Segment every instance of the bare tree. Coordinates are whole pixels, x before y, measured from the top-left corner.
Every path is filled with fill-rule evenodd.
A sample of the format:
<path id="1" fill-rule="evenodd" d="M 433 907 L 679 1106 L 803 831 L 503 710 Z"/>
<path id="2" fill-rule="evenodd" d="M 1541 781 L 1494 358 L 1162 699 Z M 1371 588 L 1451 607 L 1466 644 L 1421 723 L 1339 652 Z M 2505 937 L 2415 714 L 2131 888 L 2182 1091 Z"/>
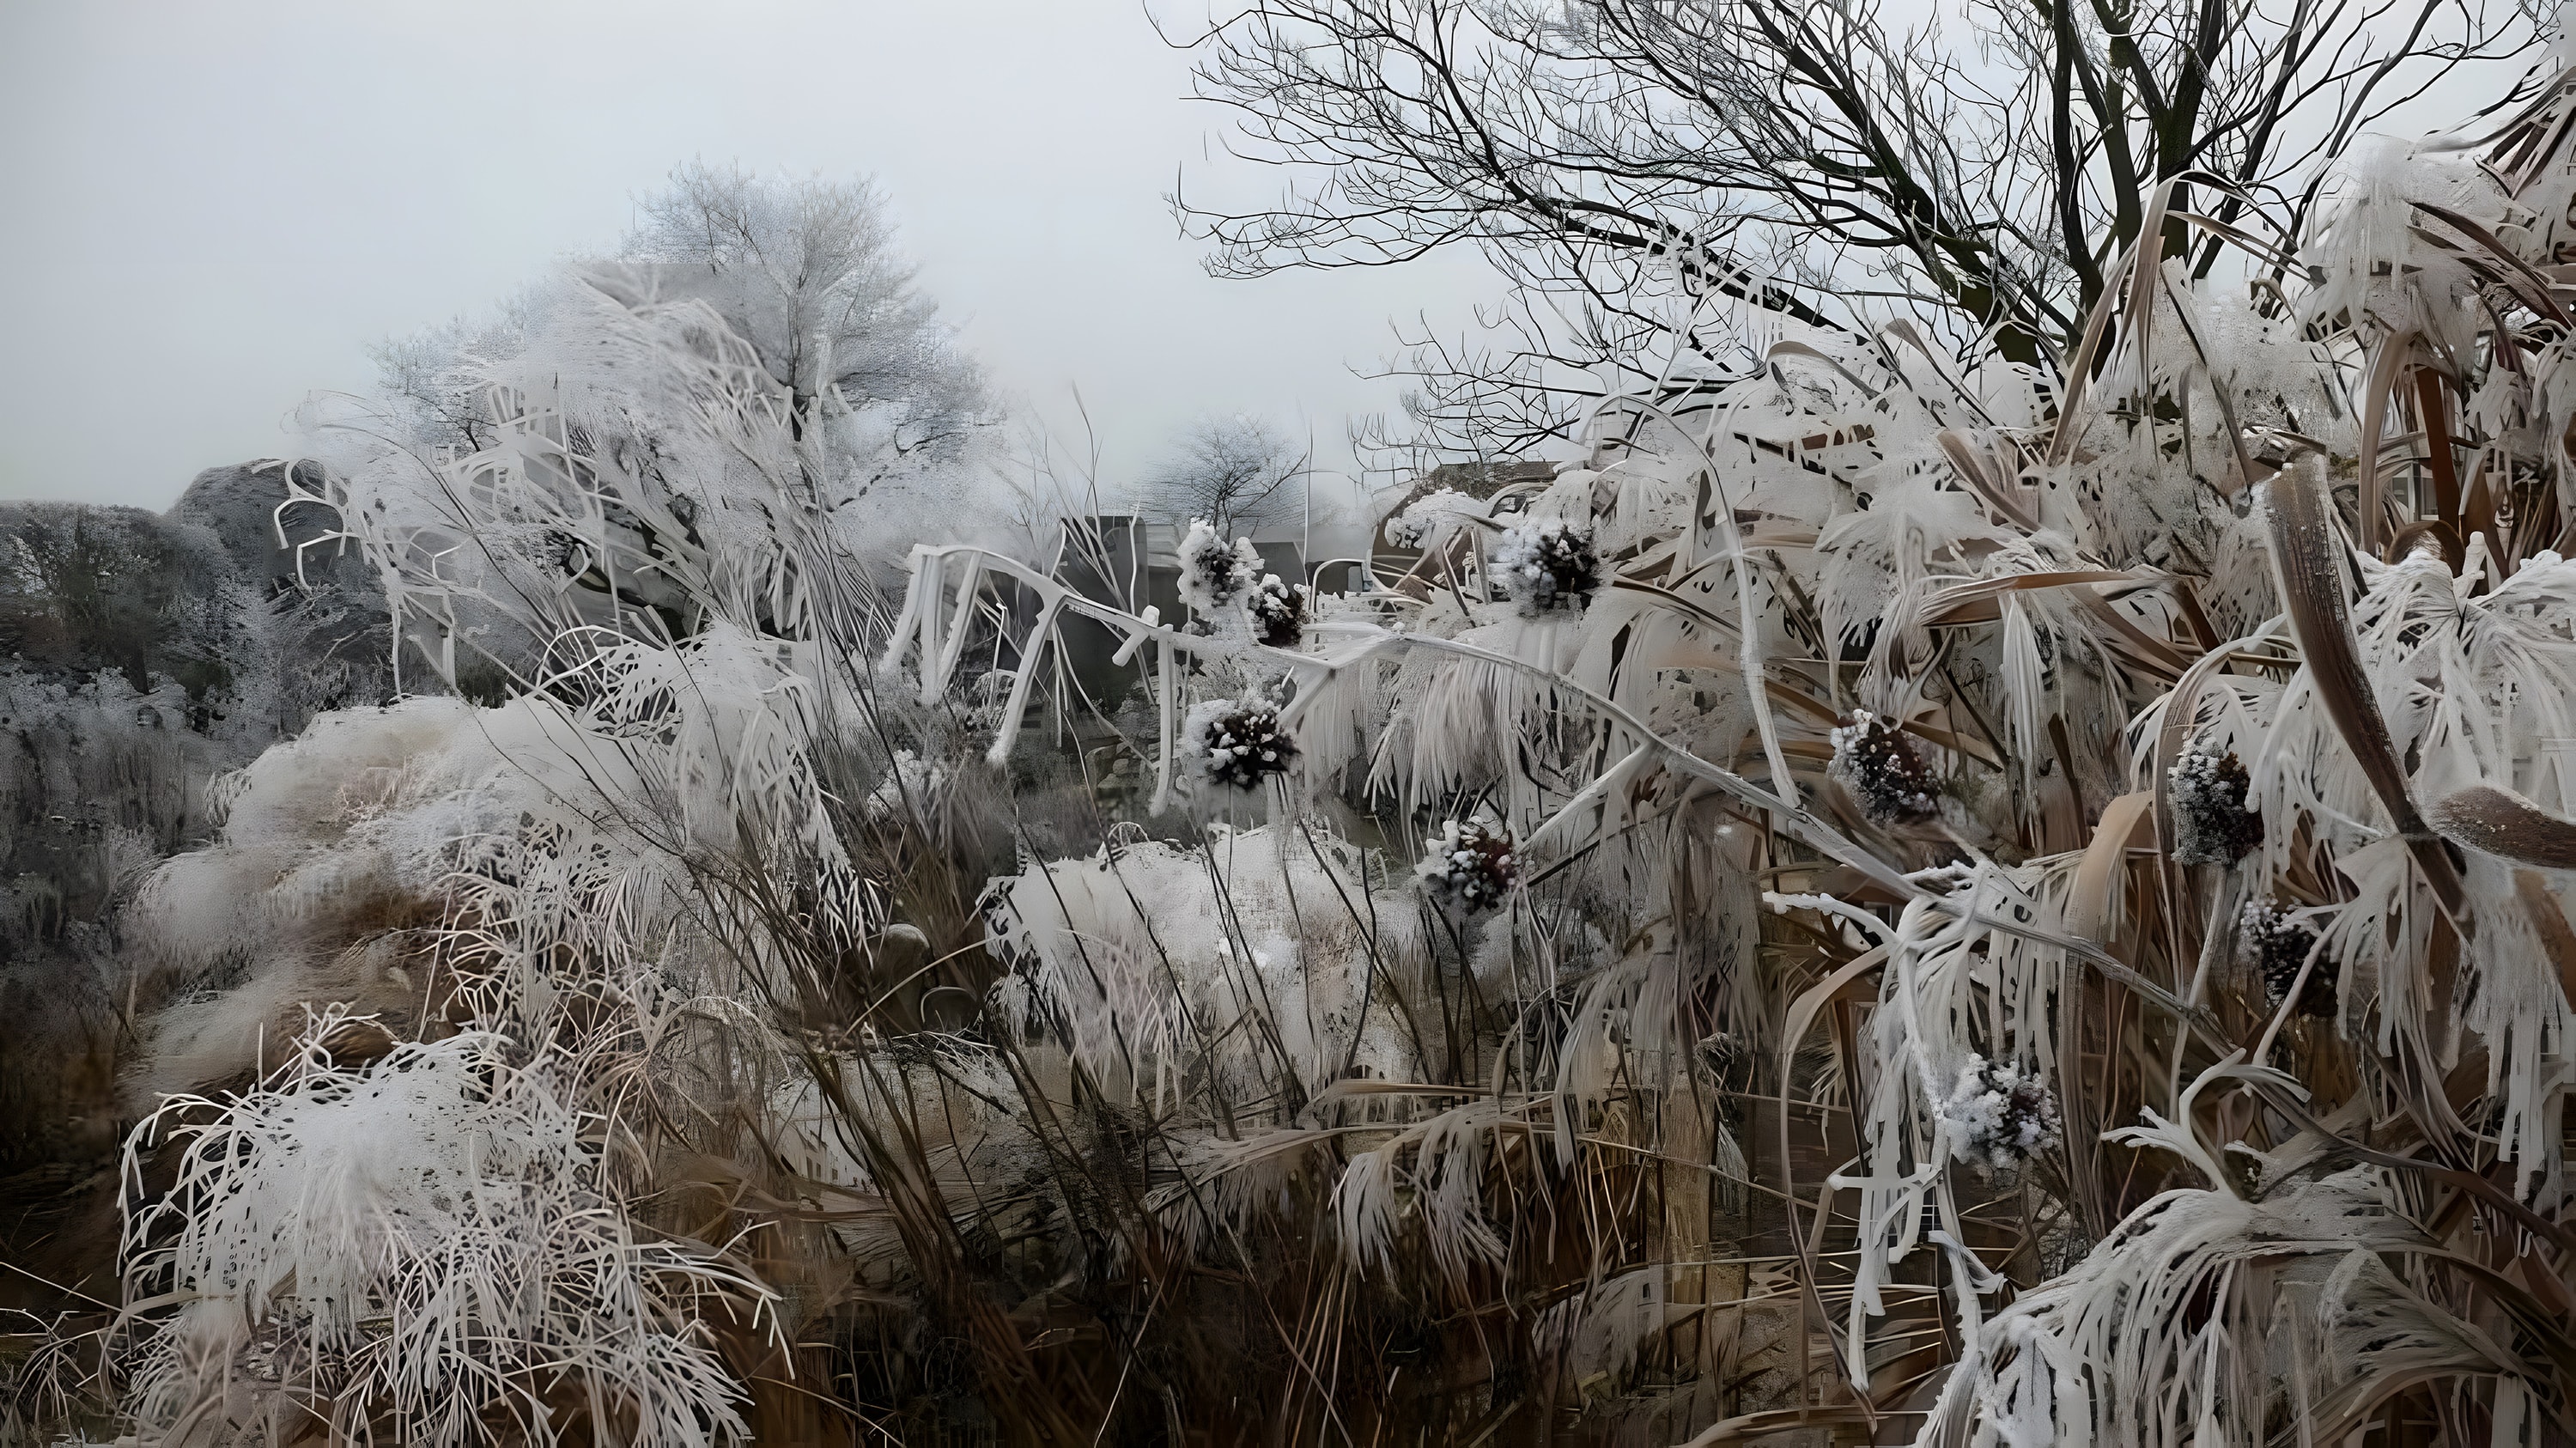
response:
<path id="1" fill-rule="evenodd" d="M 418 439 L 430 445 L 453 445 L 470 452 L 486 446 L 497 434 L 485 388 L 471 378 L 475 365 L 505 360 L 525 350 L 532 312 L 541 305 L 543 289 L 536 289 L 506 303 L 487 319 L 473 320 L 463 317 L 376 345 L 369 352 L 378 369 L 380 391 L 399 408 Z"/>
<path id="2" fill-rule="evenodd" d="M 402 589 L 419 629 L 464 653 L 441 669 L 521 671 L 568 628 L 601 626 L 666 642 L 690 637 L 716 616 L 692 590 L 752 556 L 773 572 L 722 585 L 749 599 L 756 626 L 793 636 L 863 624 L 884 606 L 876 592 L 916 538 L 979 518 L 996 487 L 974 452 L 999 423 L 975 363 L 958 348 L 896 249 L 882 196 L 866 183 L 776 181 L 694 164 L 677 170 L 617 257 L 576 259 L 483 324 L 454 323 L 378 349 L 386 406 L 319 407 L 308 420 L 325 480 L 307 502 L 372 517 L 374 562 L 397 571 L 432 553 L 445 561 Z"/>
<path id="3" fill-rule="evenodd" d="M 1199 518 L 1208 521 L 1222 539 L 1249 533 L 1281 517 L 1302 501 L 1311 470 L 1311 457 L 1265 419 L 1247 415 L 1209 415 L 1190 424 L 1177 439 L 1171 452 L 1142 476 L 1137 491 L 1141 511 L 1152 520 L 1182 527 Z"/>
<path id="4" fill-rule="evenodd" d="M 686 300 L 706 303 L 786 391 L 796 431 L 864 419 L 865 447 L 896 467 L 950 454 L 995 418 L 978 368 L 915 285 L 915 270 L 897 250 L 884 196 L 869 181 L 787 181 L 696 162 L 674 170 L 666 188 L 640 202 L 641 222 L 615 257 L 577 258 L 563 276 L 531 288 L 484 322 L 455 321 L 376 348 L 382 390 L 405 410 L 423 442 L 484 447 L 494 429 L 477 370 L 517 357 L 557 309 L 582 307 L 577 293 L 593 287 L 628 305 Z M 888 470 L 861 471 L 842 493 L 862 492 Z"/>
<path id="5" fill-rule="evenodd" d="M 1872 0 L 1262 0 L 1197 39 L 1199 94 L 1235 113 L 1237 156 L 1292 173 L 1284 200 L 1244 212 L 1175 205 L 1217 247 L 1208 264 L 1219 275 L 1400 263 L 1447 245 L 1480 246 L 1516 289 L 1491 345 L 1418 350 L 1418 421 L 1491 425 L 1496 391 L 1511 425 L 1546 434 L 1565 414 L 1549 379 L 1604 366 L 1671 371 L 1638 342 L 1705 297 L 1751 298 L 1798 323 L 1868 333 L 1892 314 L 2043 371 L 2074 345 L 2111 262 L 2162 206 L 2167 249 L 2203 273 L 2219 259 L 2221 232 L 2175 219 L 2198 208 L 2225 227 L 2246 222 L 2250 197 L 2280 202 L 2293 230 L 2313 197 L 2298 191 L 2319 159 L 2459 65 L 2520 56 L 2534 32 L 2525 9 L 2467 0 L 2289 0 L 2284 12 L 2239 0 L 1970 0 L 1904 29 Z M 1744 366 L 1727 342 L 1681 327 L 1681 372 Z"/>
<path id="6" fill-rule="evenodd" d="M 775 380 L 788 388 L 799 411 L 816 406 L 824 413 L 893 406 L 905 411 L 905 447 L 938 446 L 985 420 L 986 405 L 977 368 L 957 350 L 933 303 L 915 288 L 915 269 L 897 252 L 883 194 L 870 182 L 781 181 L 695 162 L 674 171 L 667 189 L 642 203 L 643 223 L 629 239 L 621 259 L 629 273 L 709 301 L 733 329 L 756 349 Z"/>

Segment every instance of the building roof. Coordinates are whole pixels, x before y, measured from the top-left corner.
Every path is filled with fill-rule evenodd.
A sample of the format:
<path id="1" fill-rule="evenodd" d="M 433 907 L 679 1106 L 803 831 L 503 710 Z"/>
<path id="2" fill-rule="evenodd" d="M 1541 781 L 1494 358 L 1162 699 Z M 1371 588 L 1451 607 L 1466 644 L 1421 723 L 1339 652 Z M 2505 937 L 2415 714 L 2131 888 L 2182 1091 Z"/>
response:
<path id="1" fill-rule="evenodd" d="M 1442 464 L 1427 470 L 1404 494 L 1385 509 L 1381 516 L 1391 516 L 1430 494 L 1446 488 L 1482 500 L 1511 485 L 1527 482 L 1546 482 L 1553 478 L 1558 463 L 1540 459 L 1503 459 Z"/>

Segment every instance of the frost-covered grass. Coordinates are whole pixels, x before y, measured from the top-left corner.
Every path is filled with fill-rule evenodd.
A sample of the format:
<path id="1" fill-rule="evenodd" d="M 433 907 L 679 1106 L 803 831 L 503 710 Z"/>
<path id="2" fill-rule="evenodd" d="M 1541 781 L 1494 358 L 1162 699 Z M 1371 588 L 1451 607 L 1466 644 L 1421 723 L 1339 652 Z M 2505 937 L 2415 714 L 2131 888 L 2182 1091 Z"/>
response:
<path id="1" fill-rule="evenodd" d="M 992 547 L 925 540 L 891 586 L 810 486 L 875 465 L 713 302 L 597 285 L 526 355 L 485 369 L 487 444 L 435 457 L 341 456 L 304 488 L 381 567 L 426 657 L 494 661 L 498 694 L 331 716 L 234 777 L 223 838 L 160 869 L 135 914 L 171 958 L 223 950 L 256 962 L 159 1013 L 145 1085 L 166 1094 L 127 1154 L 126 1302 L 103 1347 L 109 1406 L 139 1439 L 293 1431 L 299 1415 L 408 1442 L 942 1439 L 1319 1442 L 1732 1441 L 1795 1428 L 1936 1443 L 2542 1440 L 2569 1431 L 2564 1135 L 2576 864 L 2576 607 L 2556 251 L 2571 195 L 2560 87 L 2475 154 L 2441 144 L 2369 148 L 2329 177 L 2301 236 L 2308 267 L 2252 289 L 2133 249 L 2056 386 L 1981 354 L 1933 358 L 1911 327 L 1860 337 L 1710 299 L 1692 335 L 1730 327 L 1766 364 L 1598 400 L 1579 456 L 1492 499 L 1434 491 L 1387 527 L 1420 563 L 1340 597 L 1272 585 L 1251 546 L 1202 525 L 1182 545 L 1186 622 L 1091 597 Z M 1087 695 L 1070 659 L 1075 627 L 1111 638 L 1119 697 Z"/>
<path id="2" fill-rule="evenodd" d="M 610 1181 L 595 1127 L 548 1082 L 554 1060 L 514 1067 L 507 1035 L 467 1030 L 433 1043 L 401 1042 L 364 1067 L 338 1067 L 324 1044 L 355 1021 L 329 1016 L 312 1021 L 292 1061 L 250 1093 L 222 1100 L 169 1096 L 129 1147 L 129 1177 L 166 1132 L 178 1164 L 174 1184 L 126 1222 L 128 1303 L 177 1303 L 176 1312 L 139 1321 L 120 1353 L 135 1414 L 178 1435 L 209 1414 L 246 1412 L 289 1434 L 317 1415 L 339 1436 L 382 1433 L 404 1443 L 459 1445 L 500 1437 L 539 1443 L 609 1431 L 638 1444 L 728 1443 L 746 1437 L 741 1388 L 710 1342 L 718 1322 L 756 1333 L 771 1293 L 706 1245 L 642 1239 Z"/>

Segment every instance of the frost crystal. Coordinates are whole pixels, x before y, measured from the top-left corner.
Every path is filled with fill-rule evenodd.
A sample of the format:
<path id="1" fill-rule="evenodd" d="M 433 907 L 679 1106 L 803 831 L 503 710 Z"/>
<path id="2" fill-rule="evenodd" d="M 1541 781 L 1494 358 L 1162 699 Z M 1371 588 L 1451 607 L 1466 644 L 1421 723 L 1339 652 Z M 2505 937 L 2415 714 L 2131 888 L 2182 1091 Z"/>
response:
<path id="1" fill-rule="evenodd" d="M 2245 963 L 2261 975 L 2267 1004 L 2277 1010 L 2319 942 L 2318 934 L 2295 915 L 2260 899 L 2247 903 L 2240 921 L 2239 952 Z M 2335 1010 L 2335 987 L 2330 962 L 2320 959 L 2300 994 L 2295 1014 L 2312 1017 L 2330 1016 Z"/>
<path id="2" fill-rule="evenodd" d="M 1417 874 L 1435 897 L 1470 913 L 1498 905 L 1518 881 L 1519 873 L 1512 834 L 1488 820 L 1445 820 L 1439 833 L 1427 841 L 1425 855 Z"/>
<path id="3" fill-rule="evenodd" d="M 1937 811 L 1935 792 L 1938 782 L 1913 745 L 1894 725 L 1864 709 L 1855 713 L 1852 724 L 1837 727 L 1828 734 L 1833 753 L 1830 773 L 1846 787 L 1871 821 L 1886 824 L 1922 818 Z"/>
<path id="4" fill-rule="evenodd" d="M 2186 746 L 2169 772 L 2169 788 L 2176 833 L 2172 854 L 2177 863 L 2233 865 L 2261 843 L 2263 832 L 2261 816 L 2247 803 L 2251 777 L 2234 751 L 2220 756 L 2196 743 Z"/>
<path id="5" fill-rule="evenodd" d="M 1244 790 L 1254 789 L 1265 776 L 1285 773 L 1298 753 L 1292 738 L 1281 728 L 1277 706 L 1259 699 L 1220 699 L 1203 702 L 1190 709 L 1184 733 L 1184 752 L 1197 759 L 1209 780 Z"/>
<path id="6" fill-rule="evenodd" d="M 2056 1101 L 2037 1076 L 2011 1064 L 1978 1057 L 1962 1068 L 1951 1096 L 1937 1108 L 1940 1118 L 1953 1128 L 1956 1158 L 1989 1171 L 2010 1171 L 2038 1155 L 2055 1149 L 2062 1142 L 2062 1122 Z"/>
<path id="7" fill-rule="evenodd" d="M 1180 563 L 1179 592 L 1181 600 L 1203 618 L 1212 618 L 1236 603 L 1261 579 L 1261 559 L 1248 539 L 1237 539 L 1231 546 L 1222 541 L 1207 520 L 1194 520 L 1177 551 Z"/>
<path id="8" fill-rule="evenodd" d="M 1293 648 L 1302 640 L 1310 590 L 1304 585 L 1287 585 L 1275 574 L 1266 574 L 1247 600 L 1257 642 L 1270 647 Z"/>
<path id="9" fill-rule="evenodd" d="M 1554 609 L 1581 607 L 1598 585 L 1599 563 L 1592 533 L 1553 519 L 1505 529 L 1492 555 L 1495 569 L 1525 613 L 1538 614 Z"/>

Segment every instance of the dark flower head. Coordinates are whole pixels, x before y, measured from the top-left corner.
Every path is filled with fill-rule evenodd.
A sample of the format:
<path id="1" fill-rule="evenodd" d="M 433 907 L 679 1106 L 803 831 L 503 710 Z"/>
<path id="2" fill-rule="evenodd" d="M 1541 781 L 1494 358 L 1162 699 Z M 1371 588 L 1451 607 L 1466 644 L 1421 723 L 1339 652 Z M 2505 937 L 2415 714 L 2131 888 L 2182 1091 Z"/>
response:
<path id="1" fill-rule="evenodd" d="M 2264 900 L 2249 901 L 2240 919 L 2239 956 L 2262 977 L 2268 1006 L 2277 1010 L 2320 942 L 2318 934 L 2295 915 Z M 2331 962 L 2320 957 L 2300 992 L 2294 1014 L 2310 1017 L 2330 1017 L 2335 1011 L 2335 973 Z"/>
<path id="2" fill-rule="evenodd" d="M 1246 596 L 1255 639 L 1264 646 L 1293 649 L 1301 641 L 1311 592 L 1306 585 L 1285 585 L 1276 574 L 1269 574 Z"/>
<path id="3" fill-rule="evenodd" d="M 1554 519 L 1505 529 L 1493 553 L 1493 564 L 1505 585 L 1526 613 L 1537 614 L 1560 608 L 1579 608 L 1588 603 L 1599 582 L 1599 562 L 1592 533 Z"/>
<path id="4" fill-rule="evenodd" d="M 1834 754 L 1829 772 L 1847 788 L 1873 823 L 1890 824 L 1923 818 L 1936 813 L 1938 781 L 1909 738 L 1887 721 L 1867 711 L 1858 711 L 1850 724 L 1834 728 L 1829 736 Z"/>
<path id="5" fill-rule="evenodd" d="M 2172 854 L 2177 863 L 2233 865 L 2261 844 L 2263 836 L 2262 817 L 2248 806 L 2251 776 L 2233 751 L 2221 756 L 2195 743 L 2186 747 L 2168 773 L 2169 793 L 2176 832 Z"/>
<path id="6" fill-rule="evenodd" d="M 2062 1142 L 2062 1122 L 2057 1103 L 2035 1071 L 1978 1057 L 1962 1069 L 1951 1097 L 1937 1108 L 1939 1116 L 1953 1129 L 1954 1152 L 1960 1159 L 1989 1171 L 2014 1169 L 2035 1156 L 2054 1150 Z"/>
<path id="7" fill-rule="evenodd" d="M 1205 775 L 1213 782 L 1249 791 L 1270 775 L 1286 773 L 1297 754 L 1297 746 L 1281 726 L 1277 705 L 1257 699 L 1214 699 L 1194 706 L 1187 718 L 1182 743 L 1183 751 L 1198 760 Z"/>
<path id="8" fill-rule="evenodd" d="M 1498 825 L 1482 819 L 1461 821 L 1453 819 L 1444 822 L 1440 832 L 1429 840 L 1418 874 L 1434 895 L 1470 913 L 1500 904 L 1520 878 L 1512 834 Z"/>

